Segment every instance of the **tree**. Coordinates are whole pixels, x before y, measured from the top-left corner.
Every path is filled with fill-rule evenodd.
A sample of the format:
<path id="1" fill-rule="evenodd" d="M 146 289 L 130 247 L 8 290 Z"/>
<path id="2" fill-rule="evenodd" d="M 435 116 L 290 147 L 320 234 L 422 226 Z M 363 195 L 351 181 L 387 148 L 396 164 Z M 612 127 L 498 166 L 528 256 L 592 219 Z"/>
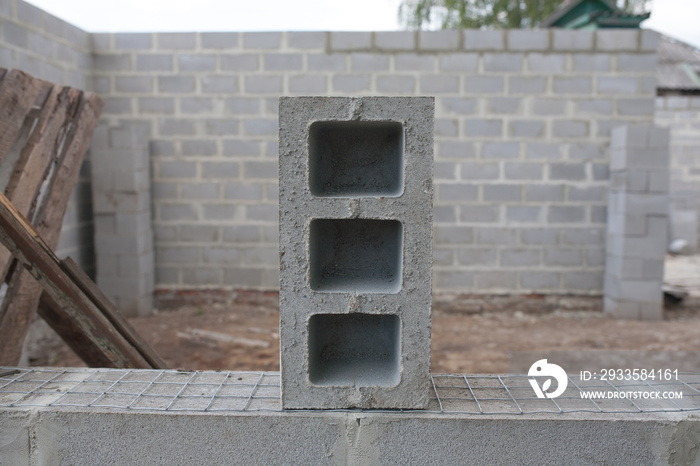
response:
<path id="1" fill-rule="evenodd" d="M 448 29 L 471 28 L 530 28 L 535 26 L 548 16 L 561 4 L 563 0 L 402 0 L 399 10 L 399 20 L 406 29 L 433 29 L 437 28 Z M 617 0 L 617 7 L 628 13 L 639 14 L 647 11 L 650 0 Z"/>

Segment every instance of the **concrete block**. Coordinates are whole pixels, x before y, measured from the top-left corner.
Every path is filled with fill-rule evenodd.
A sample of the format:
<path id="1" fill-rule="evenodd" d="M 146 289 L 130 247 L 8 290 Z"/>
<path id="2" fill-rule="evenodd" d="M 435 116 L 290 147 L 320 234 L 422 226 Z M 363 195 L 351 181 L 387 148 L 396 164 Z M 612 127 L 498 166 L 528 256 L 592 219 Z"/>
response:
<path id="1" fill-rule="evenodd" d="M 455 94 L 459 92 L 459 76 L 422 76 L 420 79 L 420 91 L 424 94 L 442 94 L 446 93 Z"/>
<path id="2" fill-rule="evenodd" d="M 508 134 L 514 138 L 526 138 L 530 139 L 537 138 L 541 138 L 545 136 L 545 122 L 541 120 L 513 120 L 508 123 Z"/>
<path id="3" fill-rule="evenodd" d="M 504 90 L 504 78 L 499 76 L 468 76 L 470 75 L 464 77 L 465 87 L 465 93 L 481 96 L 483 94 L 501 94 Z"/>
<path id="4" fill-rule="evenodd" d="M 238 182 L 227 183 L 224 189 L 224 198 L 228 200 L 244 200 L 249 201 L 258 200 L 262 200 L 263 196 L 262 185 L 258 184 L 252 184 L 248 183 L 244 184 Z"/>
<path id="5" fill-rule="evenodd" d="M 350 58 L 351 60 L 351 69 L 355 72 L 380 72 L 389 70 L 389 55 L 384 55 L 368 53 L 353 53 Z"/>
<path id="6" fill-rule="evenodd" d="M 269 94 L 278 95 L 282 92 L 283 86 L 283 81 L 281 76 L 259 76 L 245 76 L 244 85 L 245 92 L 253 94 Z"/>
<path id="7" fill-rule="evenodd" d="M 515 114 L 519 113 L 522 101 L 520 98 L 512 97 L 493 97 L 486 100 L 486 110 L 488 113 L 501 114 Z"/>
<path id="8" fill-rule="evenodd" d="M 441 54 L 439 58 L 439 67 L 442 72 L 476 72 L 478 65 L 478 55 L 475 53 L 454 53 L 450 54 Z"/>
<path id="9" fill-rule="evenodd" d="M 525 144 L 525 155 L 526 159 L 558 160 L 562 158 L 562 148 L 560 144 L 529 142 Z"/>
<path id="10" fill-rule="evenodd" d="M 549 167 L 549 179 L 554 180 L 559 180 L 582 181 L 586 179 L 586 168 L 585 164 L 575 163 L 552 163 Z"/>
<path id="11" fill-rule="evenodd" d="M 307 66 L 309 71 L 328 71 L 343 72 L 347 71 L 347 63 L 346 56 L 342 54 L 307 54 Z"/>
<path id="12" fill-rule="evenodd" d="M 242 34 L 243 49 L 259 49 L 268 50 L 280 48 L 281 46 L 282 32 L 246 32 Z"/>
<path id="13" fill-rule="evenodd" d="M 563 72 L 566 65 L 566 56 L 563 54 L 553 54 L 529 53 L 528 56 L 527 69 L 532 72 L 539 73 L 554 74 Z"/>
<path id="14" fill-rule="evenodd" d="M 457 258 L 459 264 L 467 267 L 478 266 L 495 266 L 498 262 L 498 258 L 497 249 L 480 246 L 481 247 L 475 248 L 473 247 L 461 248 L 457 250 Z"/>
<path id="15" fill-rule="evenodd" d="M 500 209 L 498 206 L 488 205 L 464 205 L 459 206 L 460 216 L 460 221 L 464 223 L 473 223 L 477 224 L 488 223 L 498 223 L 500 218 Z"/>
<path id="16" fill-rule="evenodd" d="M 553 206 L 548 207 L 548 223 L 581 223 L 586 221 L 586 210 L 585 206 Z"/>
<path id="17" fill-rule="evenodd" d="M 159 178 L 195 178 L 197 171 L 197 164 L 194 162 L 162 160 L 155 164 L 156 172 L 156 176 Z"/>
<path id="18" fill-rule="evenodd" d="M 435 271 L 435 285 L 437 289 L 452 290 L 461 290 L 474 288 L 474 273 L 470 271 L 450 270 L 448 271 Z"/>
<path id="19" fill-rule="evenodd" d="M 566 112 L 567 101 L 563 99 L 541 98 L 536 98 L 531 105 L 532 111 L 535 115 L 546 116 L 564 115 Z"/>
<path id="20" fill-rule="evenodd" d="M 458 158 L 463 159 L 471 159 L 476 157 L 474 143 L 465 141 L 456 140 L 454 141 L 447 140 L 438 144 L 439 154 L 444 159 Z"/>
<path id="21" fill-rule="evenodd" d="M 578 249 L 547 248 L 544 252 L 544 257 L 543 264 L 549 266 L 578 266 L 582 265 L 582 251 Z"/>
<path id="22" fill-rule="evenodd" d="M 176 93 L 180 94 L 185 93 L 192 93 L 195 89 L 195 78 L 186 76 L 160 76 L 157 80 L 159 93 Z"/>
<path id="23" fill-rule="evenodd" d="M 178 99 L 178 101 L 181 114 L 191 114 L 212 113 L 214 108 L 214 100 L 210 98 L 192 97 L 182 97 Z"/>
<path id="24" fill-rule="evenodd" d="M 490 53 L 488 52 L 483 54 L 483 64 L 485 72 L 522 72 L 524 59 L 523 54 L 519 53 Z"/>
<path id="25" fill-rule="evenodd" d="M 594 45 L 594 31 L 584 30 L 576 30 L 554 29 L 552 31 L 552 48 L 557 51 L 585 51 L 592 50 Z"/>
<path id="26" fill-rule="evenodd" d="M 217 152 L 217 145 L 215 140 L 207 139 L 196 139 L 194 140 L 186 140 L 181 142 L 181 153 L 185 156 L 206 156 L 215 155 Z"/>
<path id="27" fill-rule="evenodd" d="M 222 154 L 225 156 L 233 156 L 237 157 L 242 156 L 259 156 L 261 152 L 260 142 L 255 141 L 234 139 L 232 140 L 223 140 Z"/>
<path id="28" fill-rule="evenodd" d="M 496 271 L 480 271 L 475 274 L 476 281 L 475 286 L 480 289 L 499 290 L 505 291 L 506 290 L 511 290 L 517 287 L 517 273 L 513 271 L 494 270 Z"/>
<path id="29" fill-rule="evenodd" d="M 459 30 L 441 30 L 437 31 L 418 31 L 418 49 L 423 52 L 428 51 L 447 51 L 456 50 L 459 48 L 461 39 Z"/>
<path id="30" fill-rule="evenodd" d="M 266 71 L 300 71 L 302 68 L 302 55 L 294 53 L 293 54 L 287 53 L 275 53 L 273 54 L 265 54 L 263 57 L 263 69 Z"/>
<path id="31" fill-rule="evenodd" d="M 515 245 L 517 242 L 517 230 L 513 228 L 484 227 L 476 229 L 476 240 L 477 244 L 496 245 Z"/>
<path id="32" fill-rule="evenodd" d="M 504 267 L 514 267 L 535 266 L 540 264 L 541 260 L 541 249 L 510 248 L 505 248 L 500 250 L 500 265 Z"/>
<path id="33" fill-rule="evenodd" d="M 445 244 L 449 245 L 460 244 L 468 244 L 473 242 L 473 228 L 462 226 L 440 226 L 435 228 L 435 244 L 440 245 Z"/>
<path id="34" fill-rule="evenodd" d="M 592 80 L 588 77 L 555 77 L 553 83 L 554 92 L 558 94 L 592 94 Z"/>
<path id="35" fill-rule="evenodd" d="M 389 75 L 387 76 L 378 76 L 376 79 L 376 85 L 379 92 L 390 94 L 414 94 L 416 87 L 416 79 L 412 76 Z"/>
<path id="36" fill-rule="evenodd" d="M 283 408 L 419 408 L 427 406 L 430 391 L 429 358 L 430 281 L 432 261 L 431 245 L 432 193 L 432 124 L 435 102 L 430 98 L 339 98 L 304 97 L 280 99 L 280 255 L 285 255 L 280 272 L 282 403 Z M 368 33 L 330 33 L 334 48 L 346 41 L 353 48 Z M 371 176 L 367 176 L 369 165 L 362 161 L 369 156 L 372 160 Z M 386 154 L 378 166 L 376 153 Z M 424 221 L 407 221 L 410 216 Z"/>
<path id="37" fill-rule="evenodd" d="M 579 202 L 605 202 L 607 193 L 607 190 L 605 186 L 571 186 L 569 189 L 569 200 Z"/>
<path id="38" fill-rule="evenodd" d="M 550 45 L 550 31 L 547 29 L 512 29 L 506 30 L 507 44 L 508 49 L 514 51 L 530 51 L 547 50 Z"/>
<path id="39" fill-rule="evenodd" d="M 422 55 L 407 53 L 400 53 L 395 56 L 395 67 L 396 71 L 424 71 L 431 72 L 436 71 L 436 60 L 435 55 L 430 54 Z"/>
<path id="40" fill-rule="evenodd" d="M 505 49 L 506 40 L 505 39 L 505 31 L 501 30 L 490 30 L 462 29 L 464 50 L 472 51 L 501 51 Z"/>
<path id="41" fill-rule="evenodd" d="M 127 54 L 111 55 L 113 54 L 107 55 L 99 54 L 94 56 L 94 65 L 95 69 L 105 72 L 112 71 L 130 71 L 132 66 L 131 56 Z"/>
<path id="42" fill-rule="evenodd" d="M 183 50 L 194 49 L 196 46 L 196 33 L 159 33 L 155 35 L 156 39 L 157 48 L 163 50 Z"/>
<path id="43" fill-rule="evenodd" d="M 658 58 L 656 53 L 652 53 L 648 54 L 617 54 L 617 71 L 622 72 L 652 72 L 656 70 Z"/>
<path id="44" fill-rule="evenodd" d="M 351 93 L 355 93 L 369 90 L 371 83 L 371 75 L 334 75 L 331 81 L 333 90 L 335 91 Z"/>
<path id="45" fill-rule="evenodd" d="M 443 110 L 447 113 L 454 113 L 462 115 L 474 114 L 477 109 L 477 99 L 472 98 L 450 97 L 443 97 L 441 100 Z"/>
<path id="46" fill-rule="evenodd" d="M 603 51 L 609 52 L 614 51 L 637 51 L 639 46 L 639 30 L 629 29 L 602 29 L 596 31 L 596 50 Z"/>
<path id="47" fill-rule="evenodd" d="M 559 274 L 555 272 L 545 272 L 529 270 L 526 272 L 524 271 L 519 273 L 519 280 L 520 288 L 527 290 L 535 290 L 540 291 L 551 290 L 555 290 L 559 289 Z"/>
<path id="48" fill-rule="evenodd" d="M 233 98 L 229 98 L 225 100 L 225 111 L 234 115 L 252 115 L 261 114 L 261 100 L 257 98 L 250 98 L 237 97 Z"/>
<path id="49" fill-rule="evenodd" d="M 487 159 L 518 159 L 520 151 L 519 143 L 515 142 L 490 142 L 482 144 L 482 158 Z M 496 129 L 496 127 L 500 129 L 500 120 L 470 120 L 480 124 L 470 125 L 468 121 L 465 125 L 465 134 L 470 126 L 473 132 L 475 130 L 480 126 L 481 126 L 487 129 Z M 493 124 L 495 121 L 498 125 Z"/>
<path id="50" fill-rule="evenodd" d="M 504 174 L 506 179 L 517 180 L 538 180 L 543 178 L 543 165 L 539 163 L 515 162 L 506 162 L 504 165 Z"/>
<path id="51" fill-rule="evenodd" d="M 327 90 L 327 80 L 325 76 L 321 75 L 301 75 L 299 76 L 293 76 L 289 78 L 289 89 L 291 93 L 304 94 L 324 94 Z"/>
<path id="52" fill-rule="evenodd" d="M 140 113 L 174 114 L 175 112 L 175 100 L 170 97 L 142 97 L 137 100 L 138 109 Z"/>
<path id="53" fill-rule="evenodd" d="M 617 77 L 599 76 L 596 77 L 597 83 L 597 89 L 599 94 L 612 95 L 632 95 L 638 93 L 638 83 L 636 78 L 630 77 Z"/>
<path id="54" fill-rule="evenodd" d="M 564 191 L 565 193 L 564 185 L 558 184 L 534 184 L 525 186 L 525 200 L 528 202 L 557 202 L 564 201 Z"/>
<path id="55" fill-rule="evenodd" d="M 443 184 L 438 186 L 438 191 L 437 200 L 441 202 L 460 203 L 477 201 L 478 197 L 478 187 L 473 185 L 457 184 Z"/>
<path id="56" fill-rule="evenodd" d="M 489 184 L 483 186 L 483 200 L 489 202 L 510 202 L 521 201 L 522 197 L 522 185 L 516 184 Z"/>
<path id="57" fill-rule="evenodd" d="M 509 223 L 542 223 L 542 216 L 543 208 L 538 206 L 506 206 L 506 221 Z"/>
<path id="58" fill-rule="evenodd" d="M 344 51 L 367 50 L 371 48 L 372 44 L 372 32 L 339 32 L 335 31 L 330 33 L 330 42 L 329 42 L 331 50 L 336 51 Z"/>
<path id="59" fill-rule="evenodd" d="M 457 119 L 447 118 L 440 118 L 436 120 L 434 126 L 434 134 L 439 137 L 457 137 L 459 130 L 459 122 Z"/>
<path id="60" fill-rule="evenodd" d="M 612 71 L 612 54 L 576 54 L 573 57 L 573 69 L 577 72 L 608 72 Z"/>
<path id="61" fill-rule="evenodd" d="M 595 115 L 612 115 L 613 111 L 613 101 L 609 99 L 587 99 L 583 100 L 579 100 L 575 101 L 576 109 L 576 114 L 583 114 L 587 113 Z"/>
<path id="62" fill-rule="evenodd" d="M 552 136 L 556 138 L 567 138 L 588 137 L 590 133 L 589 122 L 580 120 L 557 120 L 552 123 Z"/>
<path id="63" fill-rule="evenodd" d="M 142 55 L 140 54 L 135 56 L 136 62 L 136 71 L 174 71 L 173 56 L 169 54 L 152 54 Z"/>
<path id="64" fill-rule="evenodd" d="M 206 119 L 204 122 L 204 130 L 209 135 L 219 135 L 223 136 L 230 135 L 235 135 L 239 133 L 239 121 L 228 119 Z M 210 140 L 210 142 L 216 146 L 216 140 Z"/>
<path id="65" fill-rule="evenodd" d="M 654 114 L 655 103 L 652 97 L 648 98 L 643 98 L 621 99 L 617 100 L 617 106 L 618 114 L 620 115 L 641 116 Z"/>
<path id="66" fill-rule="evenodd" d="M 498 163 L 491 163 L 473 162 L 464 162 L 459 164 L 461 177 L 462 180 L 495 180 L 500 178 L 500 168 Z"/>
<path id="67" fill-rule="evenodd" d="M 543 77 L 533 77 L 511 76 L 508 79 L 508 94 L 542 94 L 545 92 L 547 85 L 547 79 Z"/>
<path id="68" fill-rule="evenodd" d="M 240 42 L 240 35 L 236 32 L 208 32 L 204 33 L 200 33 L 200 38 L 202 49 L 214 49 L 219 50 L 238 49 Z"/>
<path id="69" fill-rule="evenodd" d="M 458 206 L 448 205 L 439 205 L 434 207 L 434 223 L 457 223 L 457 216 L 455 211 Z"/>
<path id="70" fill-rule="evenodd" d="M 178 68 L 180 72 L 194 72 L 213 71 L 216 67 L 216 56 L 212 55 L 196 54 L 181 54 L 177 56 Z"/>
<path id="71" fill-rule="evenodd" d="M 258 71 L 260 68 L 260 56 L 257 54 L 235 54 L 233 55 L 223 55 L 220 57 L 221 63 L 221 69 L 225 71 L 234 71 L 238 72 L 247 71 Z"/>
<path id="72" fill-rule="evenodd" d="M 382 51 L 407 51 L 414 50 L 416 46 L 416 33 L 413 31 L 392 31 L 388 32 L 375 32 L 374 42 L 376 48 Z"/>

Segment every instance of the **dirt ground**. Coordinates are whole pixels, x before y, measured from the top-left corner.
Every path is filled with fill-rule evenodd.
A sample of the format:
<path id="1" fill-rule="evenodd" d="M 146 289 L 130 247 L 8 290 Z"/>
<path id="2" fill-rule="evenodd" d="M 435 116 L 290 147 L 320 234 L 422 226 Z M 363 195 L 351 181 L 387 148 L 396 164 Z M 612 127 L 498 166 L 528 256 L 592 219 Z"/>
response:
<path id="1" fill-rule="evenodd" d="M 666 311 L 664 320 L 659 322 L 624 321 L 611 319 L 598 312 L 587 310 L 556 310 L 544 313 L 503 309 L 493 312 L 485 312 L 479 307 L 460 305 L 448 300 L 435 301 L 432 322 L 432 373 L 504 373 L 508 371 L 508 353 L 512 351 L 544 350 L 548 351 L 579 350 L 700 351 L 700 312 L 698 308 L 675 307 Z M 137 330 L 173 368 L 189 370 L 279 370 L 279 345 L 277 301 L 274 297 L 258 303 L 193 305 L 160 312 L 153 316 L 129 319 Z M 79 366 L 84 364 L 65 346 L 61 343 L 32 358 L 31 365 Z"/>

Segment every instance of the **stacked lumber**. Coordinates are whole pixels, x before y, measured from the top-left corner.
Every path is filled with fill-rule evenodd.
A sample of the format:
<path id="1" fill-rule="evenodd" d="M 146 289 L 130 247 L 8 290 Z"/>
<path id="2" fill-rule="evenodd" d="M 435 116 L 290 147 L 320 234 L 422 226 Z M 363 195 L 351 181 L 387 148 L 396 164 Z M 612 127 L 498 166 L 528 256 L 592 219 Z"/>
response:
<path id="1" fill-rule="evenodd" d="M 0 273 L 6 288 L 0 309 L 0 365 L 16 365 L 19 360 L 23 343 L 36 311 L 88 365 L 95 367 L 165 368 L 165 363 L 140 338 L 109 301 L 71 259 L 59 260 L 53 252 L 58 243 L 62 223 L 71 193 L 77 182 L 80 169 L 104 104 L 97 95 L 35 78 L 21 71 L 0 68 L 0 240 L 7 249 L 0 248 Z"/>

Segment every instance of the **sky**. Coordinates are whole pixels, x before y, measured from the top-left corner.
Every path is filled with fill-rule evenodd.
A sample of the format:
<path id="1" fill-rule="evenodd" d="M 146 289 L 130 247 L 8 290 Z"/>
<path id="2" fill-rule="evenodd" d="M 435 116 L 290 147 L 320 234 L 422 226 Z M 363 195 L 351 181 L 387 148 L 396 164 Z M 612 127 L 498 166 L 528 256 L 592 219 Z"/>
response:
<path id="1" fill-rule="evenodd" d="M 158 0 L 27 0 L 31 3 L 85 30 L 92 32 L 238 31 L 297 31 L 304 30 L 343 31 L 357 31 L 368 30 L 383 31 L 400 29 L 397 12 L 400 0 Z M 653 0 L 651 18 L 643 23 L 643 27 L 650 28 L 700 47 L 700 0 Z"/>

